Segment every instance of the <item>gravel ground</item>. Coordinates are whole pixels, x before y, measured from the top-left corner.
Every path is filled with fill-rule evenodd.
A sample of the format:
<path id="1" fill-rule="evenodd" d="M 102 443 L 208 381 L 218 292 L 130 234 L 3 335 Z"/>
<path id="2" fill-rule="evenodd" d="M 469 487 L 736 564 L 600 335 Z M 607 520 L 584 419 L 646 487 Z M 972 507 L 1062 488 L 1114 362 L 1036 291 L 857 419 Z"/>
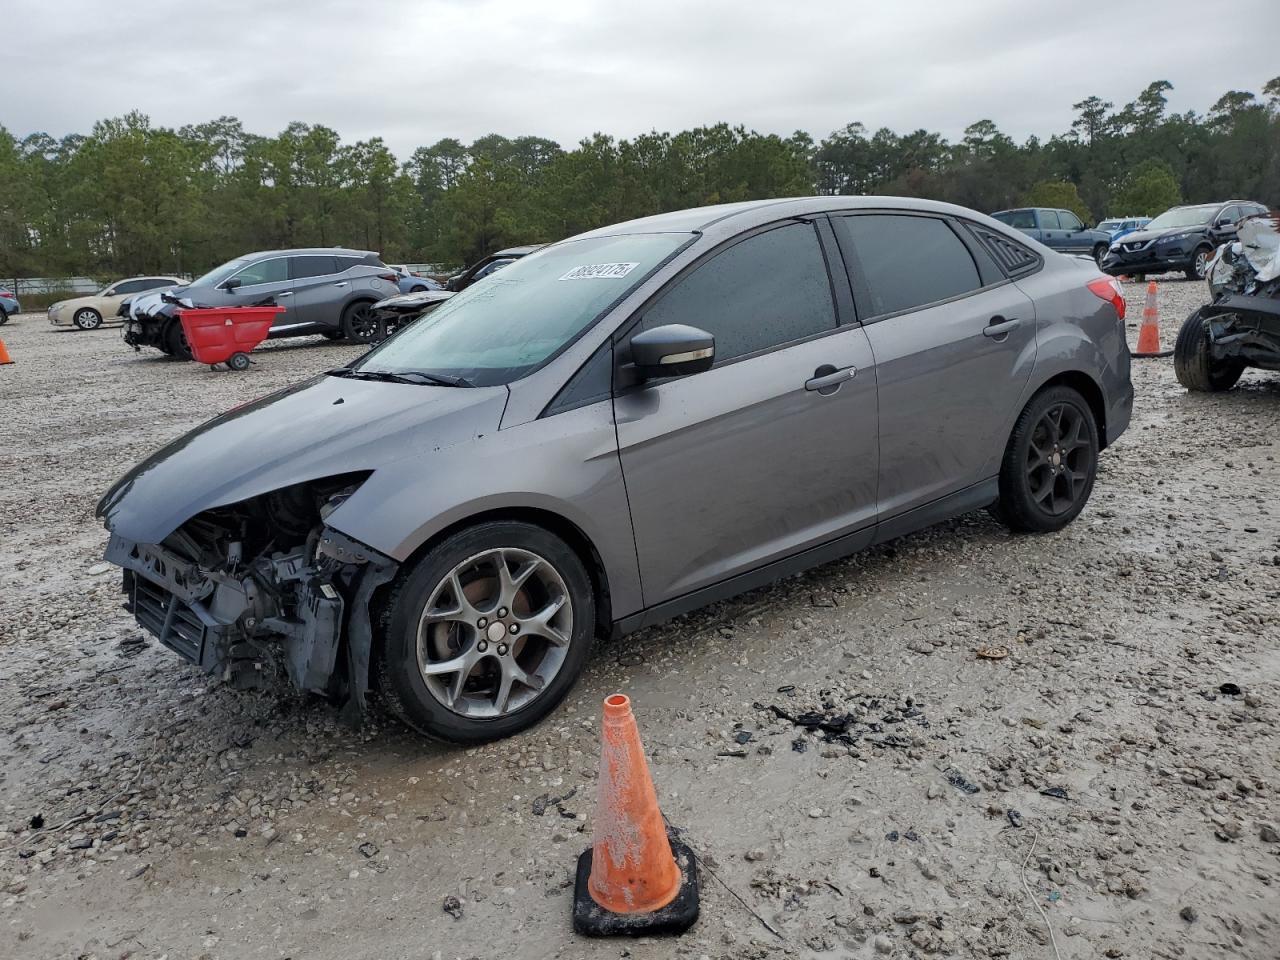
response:
<path id="1" fill-rule="evenodd" d="M 237 693 L 187 667 L 140 632 L 119 607 L 118 576 L 99 560 L 106 539 L 91 510 L 108 482 L 152 449 L 216 412 L 349 358 L 356 348 L 308 340 L 265 345 L 241 376 L 128 351 L 113 330 L 64 333 L 27 314 L 0 329 L 16 364 L 0 370 L 0 899 L 0 957 L 757 958 L 769 957 L 1274 958 L 1280 929 L 1280 522 L 1273 493 L 1280 481 L 1280 378 L 1251 371 L 1229 395 L 1186 395 L 1167 360 L 1137 362 L 1134 426 L 1104 458 L 1090 508 L 1063 534 L 1017 538 L 979 513 L 602 647 L 566 704 L 538 729 L 501 743 L 463 751 L 423 743 L 377 715 L 357 731 L 341 725 L 328 705 L 275 692 Z M 590 839 L 600 699 L 617 690 L 633 697 L 665 812 L 704 859 L 703 919 L 680 940 L 587 941 L 570 933 L 571 869 Z M 1159 289 L 1167 345 L 1204 287 L 1171 279 Z M 1145 289 L 1128 286 L 1133 340 Z M 1008 649 L 1002 660 L 977 655 L 991 645 Z"/>

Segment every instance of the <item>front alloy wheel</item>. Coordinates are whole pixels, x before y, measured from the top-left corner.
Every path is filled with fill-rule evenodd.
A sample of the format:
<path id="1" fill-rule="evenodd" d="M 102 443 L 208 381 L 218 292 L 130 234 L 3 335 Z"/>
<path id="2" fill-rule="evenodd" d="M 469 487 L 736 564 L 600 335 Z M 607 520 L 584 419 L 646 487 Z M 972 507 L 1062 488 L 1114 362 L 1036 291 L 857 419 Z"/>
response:
<path id="1" fill-rule="evenodd" d="M 1208 265 L 1212 257 L 1212 252 L 1209 248 L 1201 247 L 1195 251 L 1191 266 L 1186 271 L 1188 279 L 1195 280 L 1203 280 L 1208 272 Z"/>
<path id="2" fill-rule="evenodd" d="M 84 308 L 73 314 L 73 322 L 75 326 L 82 330 L 94 330 L 101 326 L 103 322 L 101 315 L 95 310 L 91 308 Z"/>
<path id="3" fill-rule="evenodd" d="M 383 650 L 378 665 L 378 684 L 392 711 L 420 732 L 454 742 L 474 743 L 503 737 L 532 725 L 552 710 L 568 690 L 585 662 L 594 629 L 594 601 L 590 578 L 574 551 L 547 531 L 523 522 L 486 523 L 452 536 L 428 553 L 394 586 L 384 618 Z"/>
<path id="4" fill-rule="evenodd" d="M 1006 449 L 999 479 L 999 514 L 1011 528 L 1021 531 L 1048 532 L 1062 529 L 1077 516 L 1089 498 L 1096 475 L 1099 446 L 1097 427 L 1090 406 L 1077 391 L 1068 387 L 1054 387 L 1043 391 L 1031 400 L 1018 419 Z"/>

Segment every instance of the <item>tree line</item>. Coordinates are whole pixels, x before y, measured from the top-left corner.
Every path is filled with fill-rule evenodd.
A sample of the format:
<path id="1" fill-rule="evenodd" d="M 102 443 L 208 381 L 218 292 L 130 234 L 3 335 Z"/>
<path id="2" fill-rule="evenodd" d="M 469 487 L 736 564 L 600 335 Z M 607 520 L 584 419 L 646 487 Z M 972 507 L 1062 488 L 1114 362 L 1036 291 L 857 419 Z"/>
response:
<path id="1" fill-rule="evenodd" d="M 785 138 L 726 124 L 619 139 L 598 132 L 569 150 L 544 137 L 487 135 L 468 145 L 449 137 L 419 148 L 401 163 L 380 138 L 345 144 L 328 126 L 293 123 L 273 138 L 252 134 L 232 116 L 176 129 L 156 126 L 139 111 L 98 122 L 87 135 L 17 137 L 0 125 L 0 277 L 200 272 L 229 258 L 257 249 L 339 245 L 379 251 L 387 262 L 466 263 L 504 245 L 554 240 L 612 222 L 684 207 L 768 197 L 820 194 L 879 194 L 934 198 L 988 212 L 1020 204 L 1070 207 L 1089 223 L 1112 215 L 1153 215 L 1174 204 L 1240 197 L 1280 206 L 1280 79 L 1276 77 L 1260 93 L 1228 91 L 1205 114 L 1168 112 L 1169 81 L 1154 81 L 1121 108 L 1094 95 L 1076 104 L 1071 128 L 1042 141 L 1034 135 L 1019 145 L 988 118 L 972 123 L 956 143 L 923 129 L 902 134 L 854 122 L 818 141 L 801 130 Z"/>

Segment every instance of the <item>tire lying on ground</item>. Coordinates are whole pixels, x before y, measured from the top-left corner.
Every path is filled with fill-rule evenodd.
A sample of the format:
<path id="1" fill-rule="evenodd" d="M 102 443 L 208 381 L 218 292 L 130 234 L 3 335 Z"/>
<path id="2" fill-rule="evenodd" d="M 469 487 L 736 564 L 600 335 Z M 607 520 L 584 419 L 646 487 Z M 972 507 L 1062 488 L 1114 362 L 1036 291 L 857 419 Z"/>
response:
<path id="1" fill-rule="evenodd" d="M 1201 392 L 1218 392 L 1228 390 L 1237 383 L 1245 368 L 1243 362 L 1231 360 L 1213 360 L 1207 320 L 1203 318 L 1201 309 L 1196 309 L 1184 322 L 1178 334 L 1174 349 L 1174 368 L 1177 379 L 1187 390 Z"/>

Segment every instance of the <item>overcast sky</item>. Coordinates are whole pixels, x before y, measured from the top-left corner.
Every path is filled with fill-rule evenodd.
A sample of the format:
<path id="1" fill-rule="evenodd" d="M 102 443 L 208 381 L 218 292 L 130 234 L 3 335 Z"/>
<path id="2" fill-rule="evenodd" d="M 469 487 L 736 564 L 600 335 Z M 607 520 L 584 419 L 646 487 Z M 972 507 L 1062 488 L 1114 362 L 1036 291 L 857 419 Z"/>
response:
<path id="1" fill-rule="evenodd" d="M 1029 0 L 895 0 L 824 2 L 801 0 L 644 0 L 211 0 L 5 0 L 0 18 L 0 123 L 16 134 L 87 132 L 96 119 L 141 109 L 157 124 L 175 126 L 234 114 L 253 132 L 273 135 L 294 119 L 333 127 L 348 141 L 380 135 L 403 160 L 414 148 L 450 135 L 467 142 L 486 133 L 542 135 L 569 146 L 596 130 L 622 137 L 724 121 L 782 135 L 803 128 L 818 138 L 853 120 L 902 132 L 923 127 L 956 139 L 967 124 L 988 117 L 1016 139 L 1064 131 L 1072 119 L 1071 104 L 1093 93 L 1122 106 L 1155 78 L 1172 81 L 1171 109 L 1206 111 L 1226 89 L 1259 90 L 1280 68 L 1277 0 L 1127 2 L 1075 4 Z"/>

